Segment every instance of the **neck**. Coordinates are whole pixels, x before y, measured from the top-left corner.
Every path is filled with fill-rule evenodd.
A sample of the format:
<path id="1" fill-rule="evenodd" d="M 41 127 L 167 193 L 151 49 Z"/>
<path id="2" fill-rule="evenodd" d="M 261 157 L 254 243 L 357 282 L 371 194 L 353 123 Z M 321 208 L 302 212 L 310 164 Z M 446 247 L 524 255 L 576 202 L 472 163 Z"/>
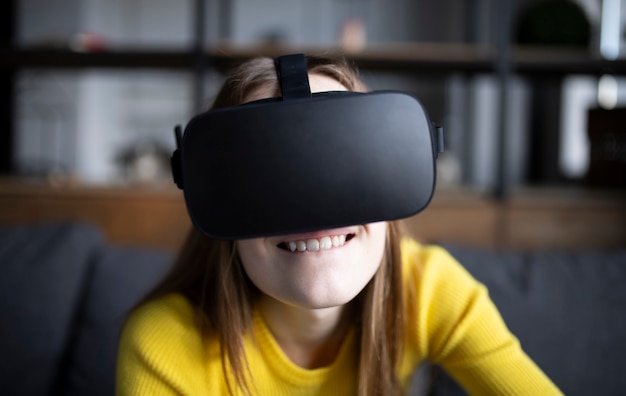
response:
<path id="1" fill-rule="evenodd" d="M 261 300 L 260 309 L 266 323 L 280 347 L 291 361 L 302 368 L 311 369 L 327 366 L 331 364 L 337 356 L 343 341 L 349 329 L 349 309 L 345 306 L 317 309 L 307 309 L 290 306 L 268 297 Z"/>

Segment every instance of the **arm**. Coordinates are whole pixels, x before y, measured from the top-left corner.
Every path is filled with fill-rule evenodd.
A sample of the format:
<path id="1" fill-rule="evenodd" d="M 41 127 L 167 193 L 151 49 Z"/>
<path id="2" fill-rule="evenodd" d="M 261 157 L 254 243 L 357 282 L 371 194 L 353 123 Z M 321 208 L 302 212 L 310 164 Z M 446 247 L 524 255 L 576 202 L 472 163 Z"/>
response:
<path id="1" fill-rule="evenodd" d="M 418 283 L 418 337 L 423 340 L 421 344 L 424 353 L 432 362 L 441 366 L 469 393 L 475 395 L 558 395 L 562 394 L 550 380 L 523 351 L 518 340 L 509 331 L 483 285 L 478 282 L 453 258 L 444 249 L 434 247 L 419 250 L 419 257 L 422 267 L 419 275 L 415 278 Z"/>

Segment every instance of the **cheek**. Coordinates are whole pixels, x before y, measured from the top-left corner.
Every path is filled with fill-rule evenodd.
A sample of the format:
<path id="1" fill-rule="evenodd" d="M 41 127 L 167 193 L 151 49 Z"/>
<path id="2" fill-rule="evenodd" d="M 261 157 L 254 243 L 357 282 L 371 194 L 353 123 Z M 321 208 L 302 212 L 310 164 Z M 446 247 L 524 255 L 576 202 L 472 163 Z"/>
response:
<path id="1" fill-rule="evenodd" d="M 249 273 L 251 269 L 257 268 L 259 266 L 258 264 L 261 260 L 263 252 L 263 246 L 258 240 L 254 239 L 247 240 L 237 241 L 235 243 L 236 250 L 240 258 L 245 271 Z"/>
<path id="2" fill-rule="evenodd" d="M 367 253 L 375 257 L 376 257 L 376 261 L 380 262 L 384 254 L 387 238 L 387 223 L 383 222 L 378 223 L 373 223 L 366 226 L 368 229 L 368 237 L 369 247 L 370 251 Z"/>
<path id="3" fill-rule="evenodd" d="M 386 248 L 387 240 L 387 224 L 382 222 L 367 225 L 367 238 L 364 242 L 364 246 L 361 250 L 361 256 L 357 258 L 359 261 L 356 265 L 362 266 L 361 282 L 367 283 L 375 274 L 382 263 Z"/>
<path id="4" fill-rule="evenodd" d="M 237 253 L 241 261 L 244 270 L 249 278 L 256 286 L 262 290 L 266 288 L 266 284 L 271 281 L 273 272 L 269 264 L 271 261 L 268 256 L 267 250 L 261 240 L 253 239 L 238 241 L 235 244 Z"/>

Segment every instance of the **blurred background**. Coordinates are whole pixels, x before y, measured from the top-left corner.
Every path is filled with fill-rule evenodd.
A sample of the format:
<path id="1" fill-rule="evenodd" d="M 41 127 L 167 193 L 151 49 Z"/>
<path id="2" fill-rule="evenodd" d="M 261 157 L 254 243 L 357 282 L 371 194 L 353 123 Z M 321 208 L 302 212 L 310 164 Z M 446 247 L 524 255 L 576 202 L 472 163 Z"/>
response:
<path id="1" fill-rule="evenodd" d="M 506 322 L 531 357 L 569 395 L 626 395 L 624 371 L 626 311 L 626 0 L 4 0 L 0 6 L 0 257 L 2 268 L 0 279 L 0 352 L 0 389 L 10 395 L 113 395 L 117 342 L 126 314 L 165 273 L 191 228 L 182 193 L 174 186 L 168 167 L 175 141 L 172 129 L 209 107 L 228 69 L 253 56 L 304 52 L 309 54 L 344 55 L 358 67 L 370 89 L 401 89 L 418 97 L 434 121 L 444 127 L 447 149 L 438 159 L 438 188 L 428 209 L 403 221 L 411 235 L 421 241 L 443 244 L 488 290 Z M 418 374 L 416 384 L 446 389 L 445 376 L 430 375 L 427 381 Z M 457 395 L 463 393 L 435 391 L 433 395 Z"/>
<path id="2" fill-rule="evenodd" d="M 370 89 L 399 89 L 415 94 L 426 107 L 432 120 L 444 126 L 447 150 L 438 161 L 438 191 L 432 206 L 410 227 L 425 240 L 452 240 L 487 246 L 546 247 L 592 245 L 620 245 L 625 243 L 626 129 L 626 4 L 620 0 L 464 0 L 319 0 L 229 0 L 66 0 L 60 1 L 22 0 L 4 2 L 2 16 L 2 90 L 0 170 L 3 174 L 1 222 L 10 223 L 60 217 L 96 218 L 111 233 L 133 234 L 121 219 L 112 225 L 112 218 L 134 219 L 132 228 L 187 227 L 180 193 L 172 187 L 168 161 L 175 144 L 172 129 L 209 106 L 228 68 L 254 56 L 300 52 L 348 56 L 359 68 Z M 170 219 L 178 225 L 131 217 L 151 202 L 160 199 L 165 209 L 153 209 L 146 216 Z M 168 235 L 157 241 L 138 236 L 132 242 L 168 245 Z M 94 201 L 120 207 L 94 209 Z M 122 205 L 137 204 L 125 216 Z M 56 201 L 41 203 L 44 196 Z"/>

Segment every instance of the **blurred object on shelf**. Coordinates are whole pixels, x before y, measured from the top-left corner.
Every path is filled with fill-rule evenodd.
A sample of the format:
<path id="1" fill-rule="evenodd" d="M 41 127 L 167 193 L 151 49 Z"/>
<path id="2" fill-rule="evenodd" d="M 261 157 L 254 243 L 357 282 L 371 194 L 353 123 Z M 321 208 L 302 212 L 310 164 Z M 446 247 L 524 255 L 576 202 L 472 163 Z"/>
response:
<path id="1" fill-rule="evenodd" d="M 437 160 L 437 183 L 441 186 L 457 186 L 461 184 L 462 180 L 462 168 L 459 159 L 453 153 L 441 153 Z"/>
<path id="2" fill-rule="evenodd" d="M 101 52 L 109 49 L 109 45 L 107 39 L 102 35 L 92 32 L 88 32 L 77 32 L 68 36 L 60 35 L 50 35 L 27 44 L 25 47 L 30 49 L 51 50 L 70 50 L 76 52 Z"/>
<path id="3" fill-rule="evenodd" d="M 619 97 L 619 84 L 617 79 L 613 75 L 609 74 L 605 74 L 600 77 L 598 82 L 597 95 L 598 104 L 604 109 L 609 110 L 613 109 L 618 105 Z"/>
<path id="4" fill-rule="evenodd" d="M 366 48 L 367 40 L 367 36 L 366 25 L 362 19 L 356 17 L 352 17 L 345 20 L 341 26 L 340 39 L 340 45 L 343 50 L 348 53 L 353 53 L 361 51 Z"/>
<path id="5" fill-rule="evenodd" d="M 116 163 L 120 166 L 123 181 L 132 184 L 161 184 L 165 182 L 171 181 L 170 162 L 171 150 L 158 142 L 153 140 L 144 140 L 132 144 L 121 151 L 116 157 Z"/>
<path id="6" fill-rule="evenodd" d="M 74 51 L 79 52 L 98 52 L 103 51 L 108 49 L 108 45 L 107 41 L 104 36 L 91 32 L 80 32 L 73 35 L 70 40 L 69 44 L 69 48 Z"/>
<path id="7" fill-rule="evenodd" d="M 593 187 L 617 189 L 626 189 L 626 107 L 609 109 L 593 108 L 588 111 L 588 135 L 590 143 L 590 159 L 589 168 L 586 179 L 587 184 Z"/>
<path id="8" fill-rule="evenodd" d="M 537 45 L 554 45 L 584 47 L 588 47 L 591 40 L 591 24 L 585 12 L 581 6 L 570 0 L 546 0 L 533 3 L 522 12 L 518 21 L 517 40 L 518 44 Z"/>

